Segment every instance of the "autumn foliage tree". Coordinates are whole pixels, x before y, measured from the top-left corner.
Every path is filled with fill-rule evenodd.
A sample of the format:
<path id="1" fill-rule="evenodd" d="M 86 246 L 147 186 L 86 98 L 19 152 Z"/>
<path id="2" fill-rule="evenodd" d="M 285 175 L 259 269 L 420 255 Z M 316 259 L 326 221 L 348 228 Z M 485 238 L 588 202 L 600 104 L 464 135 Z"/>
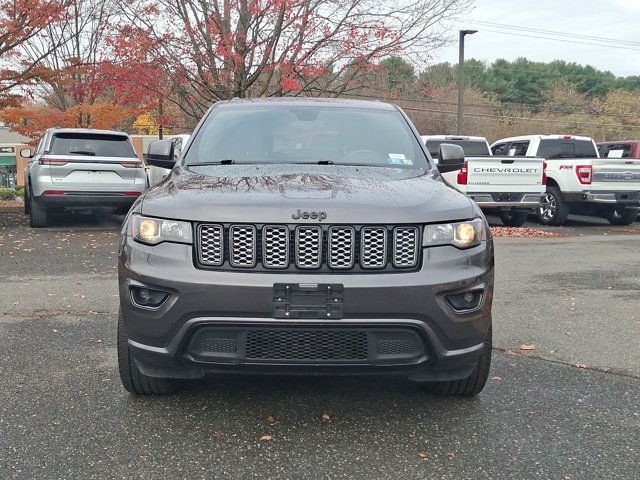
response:
<path id="1" fill-rule="evenodd" d="M 117 6 L 114 2 L 102 0 L 64 0 L 64 12 L 49 22 L 45 28 L 23 39 L 19 47 L 20 57 L 28 64 L 37 64 L 39 71 L 47 73 L 35 76 L 30 80 L 28 93 L 19 106 L 13 106 L 2 112 L 1 119 L 14 129 L 32 138 L 39 136 L 43 130 L 53 125 L 68 127 L 114 128 L 125 119 L 136 115 L 137 110 L 115 99 L 111 83 L 100 66 L 105 62 L 103 56 L 107 51 L 105 42 L 114 25 Z"/>
<path id="2" fill-rule="evenodd" d="M 456 14 L 468 4 L 467 0 L 146 0 L 121 2 L 122 10 L 129 21 L 119 34 L 116 43 L 125 44 L 137 43 L 146 45 L 155 58 L 154 64 L 162 67 L 171 85 L 173 101 L 188 115 L 197 118 L 215 101 L 237 97 L 255 97 L 281 95 L 321 95 L 338 96 L 350 92 L 359 85 L 358 79 L 368 74 L 378 61 L 387 56 L 399 53 L 417 59 L 419 55 L 442 44 L 446 37 L 442 21 Z M 125 50 L 117 58 L 120 63 L 130 63 Z M 158 79 L 146 77 L 140 81 L 153 83 Z M 134 62 L 139 53 L 130 50 Z"/>
<path id="3" fill-rule="evenodd" d="M 22 48 L 24 44 L 38 36 L 51 25 L 63 19 L 67 13 L 65 0 L 13 0 L 0 2 L 0 108 L 10 103 L 14 103 L 17 97 L 13 92 L 16 86 L 27 84 L 35 79 L 48 75 L 49 71 L 42 66 L 42 61 L 60 45 L 55 42 L 47 45 L 38 56 L 32 57 L 27 56 Z"/>

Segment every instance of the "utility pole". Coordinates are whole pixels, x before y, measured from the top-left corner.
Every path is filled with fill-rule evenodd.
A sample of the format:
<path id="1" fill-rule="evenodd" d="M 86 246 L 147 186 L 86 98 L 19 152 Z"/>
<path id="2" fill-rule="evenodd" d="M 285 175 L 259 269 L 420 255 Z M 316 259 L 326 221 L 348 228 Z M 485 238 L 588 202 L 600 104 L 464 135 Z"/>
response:
<path id="1" fill-rule="evenodd" d="M 464 95 L 464 42 L 465 36 L 477 33 L 477 30 L 459 30 L 459 50 L 458 81 L 458 109 L 457 132 L 458 135 L 463 134 L 464 127 L 463 123 Z"/>
<path id="2" fill-rule="evenodd" d="M 163 140 L 163 124 L 162 126 L 163 118 L 163 98 L 162 94 L 160 94 L 159 99 L 159 104 L 158 111 L 160 119 L 160 120 L 158 128 L 158 136 L 159 140 Z"/>

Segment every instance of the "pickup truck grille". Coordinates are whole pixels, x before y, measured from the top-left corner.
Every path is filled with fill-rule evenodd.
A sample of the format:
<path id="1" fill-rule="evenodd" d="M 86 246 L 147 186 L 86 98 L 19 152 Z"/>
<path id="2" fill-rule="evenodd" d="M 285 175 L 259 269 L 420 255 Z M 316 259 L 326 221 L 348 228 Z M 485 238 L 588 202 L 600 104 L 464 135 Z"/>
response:
<path id="1" fill-rule="evenodd" d="M 196 256 L 198 266 L 202 268 L 233 269 L 251 269 L 255 271 L 294 271 L 341 272 L 368 271 L 372 272 L 405 271 L 417 268 L 420 256 L 420 228 L 416 226 L 372 226 L 316 225 L 243 225 L 199 224 L 196 230 Z"/>

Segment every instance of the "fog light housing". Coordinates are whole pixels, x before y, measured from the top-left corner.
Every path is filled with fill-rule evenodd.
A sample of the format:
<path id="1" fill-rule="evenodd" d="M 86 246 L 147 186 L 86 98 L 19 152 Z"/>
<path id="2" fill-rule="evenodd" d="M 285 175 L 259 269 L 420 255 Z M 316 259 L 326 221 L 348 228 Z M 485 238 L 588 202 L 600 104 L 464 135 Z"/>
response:
<path id="1" fill-rule="evenodd" d="M 479 309 L 482 301 L 483 291 L 481 290 L 473 290 L 475 291 L 470 291 L 447 295 L 445 298 L 448 305 L 455 311 L 459 313 L 471 312 Z"/>
<path id="2" fill-rule="evenodd" d="M 132 302 L 133 302 L 135 306 L 142 308 L 155 309 L 159 308 L 169 298 L 169 293 L 164 291 L 154 289 L 146 287 L 136 286 L 132 286 L 130 289 Z"/>

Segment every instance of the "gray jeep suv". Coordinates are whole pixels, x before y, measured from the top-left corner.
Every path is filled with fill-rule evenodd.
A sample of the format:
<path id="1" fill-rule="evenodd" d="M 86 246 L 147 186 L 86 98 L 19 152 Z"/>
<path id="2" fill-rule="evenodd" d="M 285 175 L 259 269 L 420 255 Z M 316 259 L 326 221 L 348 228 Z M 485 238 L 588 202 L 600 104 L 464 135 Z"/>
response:
<path id="1" fill-rule="evenodd" d="M 492 239 L 482 213 L 470 199 L 445 184 L 408 117 L 396 106 L 377 102 L 284 99 L 219 102 L 207 112 L 179 157 L 175 158 L 171 139 L 151 143 L 145 162 L 162 167 L 174 167 L 169 177 L 137 199 L 123 224 L 119 253 L 120 315 L 118 325 L 118 359 L 123 387 L 136 394 L 167 394 L 178 388 L 182 379 L 200 378 L 211 372 L 273 374 L 400 374 L 427 385 L 435 393 L 474 395 L 484 388 L 491 359 L 491 311 L 494 267 Z M 439 170 L 459 169 L 464 159 L 460 146 L 441 145 Z"/>

